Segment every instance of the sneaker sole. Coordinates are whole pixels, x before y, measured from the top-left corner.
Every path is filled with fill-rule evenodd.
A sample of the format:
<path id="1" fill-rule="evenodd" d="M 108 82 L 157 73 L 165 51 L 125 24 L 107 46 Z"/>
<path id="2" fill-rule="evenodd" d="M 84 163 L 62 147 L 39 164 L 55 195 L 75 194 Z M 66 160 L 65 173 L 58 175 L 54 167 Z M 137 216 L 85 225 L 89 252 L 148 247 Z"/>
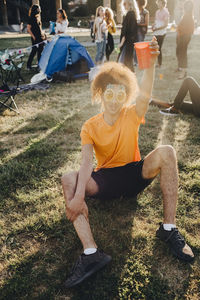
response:
<path id="1" fill-rule="evenodd" d="M 160 111 L 159 110 L 160 114 L 168 116 L 178 116 L 180 114 L 172 113 L 174 114 L 170 113 L 167 113 Z"/>
<path id="2" fill-rule="evenodd" d="M 177 258 L 183 261 L 188 262 L 192 262 L 194 261 L 194 257 L 190 257 L 190 256 L 184 258 L 180 255 L 177 254 L 171 246 L 170 248 L 170 244 L 165 242 L 166 241 L 162 239 L 159 235 L 158 233 L 158 236 L 156 232 L 156 237 L 164 243 L 167 244 L 172 254 Z"/>
<path id="3" fill-rule="evenodd" d="M 188 262 L 193 262 L 194 261 L 194 257 L 189 257 L 191 256 L 185 257 L 185 258 L 180 255 L 177 254 L 174 250 L 174 249 L 169 246 L 170 249 L 173 255 L 177 258 L 183 261 Z"/>
<path id="4" fill-rule="evenodd" d="M 111 256 L 108 256 L 94 268 L 85 274 L 83 277 L 69 285 L 65 284 L 64 283 L 65 288 L 70 288 L 75 286 L 81 283 L 86 279 L 96 272 L 101 269 L 112 260 Z"/>

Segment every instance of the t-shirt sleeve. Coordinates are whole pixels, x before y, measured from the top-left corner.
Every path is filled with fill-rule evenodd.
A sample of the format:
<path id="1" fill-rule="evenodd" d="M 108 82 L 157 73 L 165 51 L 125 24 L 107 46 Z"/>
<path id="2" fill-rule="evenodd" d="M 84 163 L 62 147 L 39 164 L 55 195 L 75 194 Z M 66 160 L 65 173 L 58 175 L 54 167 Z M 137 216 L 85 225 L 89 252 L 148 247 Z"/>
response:
<path id="1" fill-rule="evenodd" d="M 81 139 L 81 144 L 82 146 L 87 144 L 91 144 L 93 145 L 94 143 L 92 138 L 89 132 L 90 131 L 89 129 L 89 125 L 86 123 L 84 123 L 84 125 L 82 127 L 80 135 Z"/>

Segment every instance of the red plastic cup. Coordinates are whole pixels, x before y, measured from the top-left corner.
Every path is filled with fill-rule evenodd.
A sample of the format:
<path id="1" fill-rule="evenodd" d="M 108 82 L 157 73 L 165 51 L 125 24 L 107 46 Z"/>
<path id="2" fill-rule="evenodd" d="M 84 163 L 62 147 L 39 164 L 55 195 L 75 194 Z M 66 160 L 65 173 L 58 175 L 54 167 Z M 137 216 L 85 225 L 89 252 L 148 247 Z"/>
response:
<path id="1" fill-rule="evenodd" d="M 144 42 L 140 42 L 134 43 L 134 46 L 135 48 L 138 61 L 138 65 L 140 69 L 146 69 L 150 68 L 151 62 L 151 49 L 149 47 L 149 43 L 151 43 L 146 41 Z"/>

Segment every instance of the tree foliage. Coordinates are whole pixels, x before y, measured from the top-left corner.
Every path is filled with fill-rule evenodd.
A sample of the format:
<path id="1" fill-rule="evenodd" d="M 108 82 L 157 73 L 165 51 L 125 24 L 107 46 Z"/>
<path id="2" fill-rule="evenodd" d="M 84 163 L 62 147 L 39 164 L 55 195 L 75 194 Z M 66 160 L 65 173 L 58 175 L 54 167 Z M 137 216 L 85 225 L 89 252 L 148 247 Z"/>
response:
<path id="1" fill-rule="evenodd" d="M 103 0 L 88 0 L 87 5 L 88 5 L 89 13 L 91 14 L 95 14 L 96 10 L 97 7 L 101 5 L 103 5 Z"/>

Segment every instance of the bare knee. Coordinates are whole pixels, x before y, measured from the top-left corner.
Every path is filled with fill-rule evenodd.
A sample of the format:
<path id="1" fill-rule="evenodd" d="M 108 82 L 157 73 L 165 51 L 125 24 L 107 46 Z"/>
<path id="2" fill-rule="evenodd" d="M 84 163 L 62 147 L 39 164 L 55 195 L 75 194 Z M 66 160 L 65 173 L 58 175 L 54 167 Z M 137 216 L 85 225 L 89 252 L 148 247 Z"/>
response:
<path id="1" fill-rule="evenodd" d="M 195 82 L 194 78 L 190 76 L 187 76 L 184 81 L 184 82 L 188 84 L 193 83 Z"/>
<path id="2" fill-rule="evenodd" d="M 157 149 L 161 164 L 165 164 L 176 163 L 176 152 L 174 148 L 170 145 L 163 145 L 158 147 L 157 148 Z"/>
<path id="3" fill-rule="evenodd" d="M 74 185 L 75 186 L 77 179 L 78 173 L 77 171 L 73 171 L 68 173 L 67 173 L 63 175 L 62 174 L 61 181 L 62 185 L 64 189 L 65 189 Z"/>
<path id="4" fill-rule="evenodd" d="M 75 171 L 73 172 L 67 173 L 62 176 L 61 179 L 63 191 L 64 197 L 67 205 L 67 202 L 71 201 L 74 196 L 74 195 L 76 188 L 78 174 L 79 173 Z"/>

